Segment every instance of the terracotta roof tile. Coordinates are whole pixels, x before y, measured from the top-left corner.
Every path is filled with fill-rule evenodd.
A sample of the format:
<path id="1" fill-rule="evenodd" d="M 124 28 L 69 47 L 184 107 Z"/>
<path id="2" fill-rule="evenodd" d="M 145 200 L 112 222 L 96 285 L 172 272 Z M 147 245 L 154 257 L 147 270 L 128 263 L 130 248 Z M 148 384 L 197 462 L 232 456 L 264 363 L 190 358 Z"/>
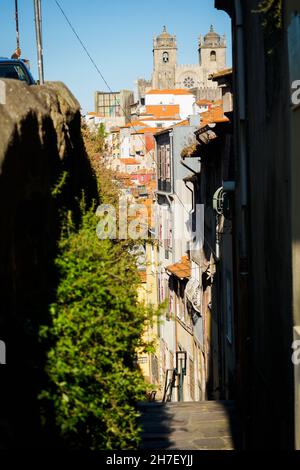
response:
<path id="1" fill-rule="evenodd" d="M 181 89 L 177 88 L 179 89 L 153 89 L 149 91 L 146 93 L 147 95 L 154 94 L 162 94 L 181 95 L 192 95 L 192 93 L 186 89 Z"/>
<path id="2" fill-rule="evenodd" d="M 180 118 L 177 116 L 167 117 L 161 116 L 159 117 L 149 117 L 143 118 L 143 122 L 146 121 L 178 121 Z"/>
<path id="3" fill-rule="evenodd" d="M 94 112 L 89 112 L 88 111 L 87 116 L 91 116 L 103 118 L 104 116 L 98 113 Z"/>
<path id="4" fill-rule="evenodd" d="M 130 122 L 124 126 L 122 126 L 122 128 L 139 127 L 145 127 L 148 125 L 146 124 L 145 124 L 141 121 L 133 121 L 131 122 Z"/>
<path id="5" fill-rule="evenodd" d="M 180 262 L 167 266 L 166 269 L 169 273 L 179 278 L 180 279 L 190 278 L 191 276 L 191 263 L 187 256 L 182 256 Z"/>
<path id="6" fill-rule="evenodd" d="M 202 106 L 208 105 L 212 105 L 213 103 L 212 101 L 205 99 L 199 99 L 196 103 L 197 105 Z"/>
<path id="7" fill-rule="evenodd" d="M 156 128 L 151 127 L 147 127 L 139 130 L 137 130 L 131 133 L 132 135 L 141 134 L 150 133 L 155 134 L 153 133 L 159 132 L 157 131 L 161 128 L 154 127 Z"/>
<path id="8" fill-rule="evenodd" d="M 218 105 L 213 107 L 209 110 L 201 114 L 201 127 L 210 123 L 226 122 L 230 120 L 225 116 L 224 117 L 223 107 L 222 105 Z"/>
<path id="9" fill-rule="evenodd" d="M 172 117 L 180 114 L 180 106 L 178 105 L 147 105 L 146 108 L 146 114 L 149 114 L 154 116 L 155 117 Z"/>
<path id="10" fill-rule="evenodd" d="M 133 158 L 120 158 L 121 163 L 125 164 L 126 165 L 137 165 L 139 164 L 137 160 Z"/>
<path id="11" fill-rule="evenodd" d="M 135 174 L 150 175 L 155 175 L 156 173 L 152 170 L 144 168 L 141 169 L 137 170 L 137 171 L 133 173 Z"/>
<path id="12" fill-rule="evenodd" d="M 184 126 L 188 126 L 189 124 L 189 123 L 188 119 L 181 121 L 175 124 L 174 127 Z"/>
<path id="13" fill-rule="evenodd" d="M 147 275 L 146 271 L 139 271 L 139 275 L 141 283 L 146 283 L 147 281 Z"/>
<path id="14" fill-rule="evenodd" d="M 227 76 L 232 74 L 233 73 L 233 69 L 231 68 L 227 68 L 214 73 L 210 75 L 210 78 L 215 79 Z"/>

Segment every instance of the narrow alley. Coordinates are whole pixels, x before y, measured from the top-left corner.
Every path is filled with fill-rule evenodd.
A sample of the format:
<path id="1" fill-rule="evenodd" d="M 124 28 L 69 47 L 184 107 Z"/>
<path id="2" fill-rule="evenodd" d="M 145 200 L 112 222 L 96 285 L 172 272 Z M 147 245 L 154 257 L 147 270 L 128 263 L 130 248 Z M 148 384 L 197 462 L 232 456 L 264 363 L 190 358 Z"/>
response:
<path id="1" fill-rule="evenodd" d="M 235 450 L 239 449 L 238 437 L 239 438 L 237 417 L 234 402 L 202 401 L 204 402 L 190 402 L 154 403 L 142 404 L 138 407 L 142 414 L 141 422 L 143 428 L 141 449 L 214 450 Z"/>
<path id="2" fill-rule="evenodd" d="M 0 450 L 58 450 L 111 453 L 115 463 L 119 452 L 143 453 L 172 450 L 211 454 L 199 451 L 300 450 L 300 34 L 300 0 L 190 0 L 189 4 L 164 0 L 117 0 L 113 2 L 95 0 L 5 0 L 1 1 L 0 58 Z M 223 452 L 223 459 L 243 452 Z"/>

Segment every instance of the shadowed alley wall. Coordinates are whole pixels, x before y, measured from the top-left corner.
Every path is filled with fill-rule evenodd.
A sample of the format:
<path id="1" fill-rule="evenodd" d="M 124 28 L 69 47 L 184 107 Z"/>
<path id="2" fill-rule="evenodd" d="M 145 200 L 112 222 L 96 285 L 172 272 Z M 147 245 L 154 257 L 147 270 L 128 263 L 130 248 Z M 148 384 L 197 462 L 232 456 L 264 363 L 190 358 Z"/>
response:
<path id="1" fill-rule="evenodd" d="M 262 3 L 258 0 L 215 0 L 215 6 L 228 12 L 232 20 L 234 92 L 235 101 L 236 185 L 235 200 L 237 236 L 236 248 L 238 264 L 236 277 L 239 283 L 238 314 L 238 338 L 240 401 L 244 407 L 243 412 L 246 448 L 261 449 L 294 449 L 294 426 L 297 418 L 294 411 L 293 368 L 292 358 L 293 325 L 296 306 L 293 301 L 293 282 L 299 284 L 298 267 L 292 265 L 292 230 L 295 224 L 292 211 L 292 158 L 290 80 L 289 73 L 287 33 L 284 14 L 280 26 L 274 10 L 277 4 L 277 16 L 285 5 L 285 1 L 268 2 L 273 7 L 264 14 L 257 13 Z M 295 209 L 299 215 L 299 201 L 295 201 Z"/>
<path id="2" fill-rule="evenodd" d="M 0 291 L 0 339 L 6 343 L 6 365 L 0 365 L 0 448 L 22 447 L 27 448 L 43 446 L 45 437 L 40 428 L 40 404 L 37 397 L 44 381 L 43 368 L 45 352 L 38 340 L 39 326 L 48 322 L 48 306 L 55 290 L 55 272 L 53 268 L 53 260 L 56 254 L 59 231 L 60 211 L 74 210 L 83 188 L 89 198 L 96 196 L 96 185 L 85 153 L 80 130 L 80 108 L 77 101 L 62 83 L 48 83 L 44 86 L 30 86 L 14 80 L 4 80 L 6 92 L 6 104 L 0 104 Z"/>

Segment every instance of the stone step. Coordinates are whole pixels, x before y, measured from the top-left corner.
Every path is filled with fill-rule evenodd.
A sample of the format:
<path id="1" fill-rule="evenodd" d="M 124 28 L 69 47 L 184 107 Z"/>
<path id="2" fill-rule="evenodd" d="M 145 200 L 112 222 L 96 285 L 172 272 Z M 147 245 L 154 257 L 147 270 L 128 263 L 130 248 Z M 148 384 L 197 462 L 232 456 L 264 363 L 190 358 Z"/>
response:
<path id="1" fill-rule="evenodd" d="M 235 450 L 235 446 L 233 444 L 231 439 L 223 438 L 213 438 L 209 439 L 203 438 L 205 439 L 200 439 L 177 441 L 147 441 L 143 443 L 142 449 L 147 450 L 152 449 L 159 450 L 157 449 L 166 450 L 184 450 L 188 451 L 197 450 Z"/>
<path id="2" fill-rule="evenodd" d="M 172 402 L 170 403 L 143 403 L 139 404 L 139 409 L 146 413 L 155 413 L 159 412 L 163 409 L 169 412 L 175 413 L 178 412 L 189 412 L 187 411 L 196 412 L 230 412 L 235 410 L 234 404 L 227 404 L 220 402 L 213 403 L 209 402 L 186 402 L 180 403 Z"/>
<path id="3" fill-rule="evenodd" d="M 162 449 L 194 450 L 198 449 L 213 450 L 218 449 L 222 450 L 235 448 L 233 436 L 237 427 L 237 423 L 234 402 L 210 401 L 205 401 L 201 402 L 195 402 L 141 403 L 139 407 L 141 414 L 140 422 L 142 426 L 142 439 L 143 443 L 142 448 L 147 449 L 155 448 Z"/>

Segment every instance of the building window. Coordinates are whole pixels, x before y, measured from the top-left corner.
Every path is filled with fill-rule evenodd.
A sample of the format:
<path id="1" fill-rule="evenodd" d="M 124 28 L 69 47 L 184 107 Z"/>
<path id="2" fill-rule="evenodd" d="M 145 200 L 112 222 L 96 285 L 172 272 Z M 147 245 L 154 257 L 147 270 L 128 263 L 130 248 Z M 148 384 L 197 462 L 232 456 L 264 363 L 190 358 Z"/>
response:
<path id="1" fill-rule="evenodd" d="M 157 176 L 160 181 L 161 178 L 161 173 L 162 175 L 161 168 L 161 162 L 162 164 L 161 157 L 161 145 L 158 149 L 158 156 L 157 154 L 158 158 L 158 172 Z"/>
<path id="2" fill-rule="evenodd" d="M 164 180 L 165 180 L 165 161 L 166 151 L 165 146 L 162 146 L 161 151 L 161 179 Z"/>
<path id="3" fill-rule="evenodd" d="M 169 61 L 169 56 L 168 52 L 164 52 L 163 55 L 163 61 L 164 63 L 168 63 Z"/>
<path id="4" fill-rule="evenodd" d="M 194 79 L 191 77 L 189 76 L 185 78 L 183 82 L 185 87 L 188 88 L 193 88 L 195 85 Z"/>
<path id="5" fill-rule="evenodd" d="M 121 115 L 120 98 L 120 94 L 118 93 L 98 93 L 97 96 L 97 111 L 101 116 L 113 118 L 122 116 Z"/>
<path id="6" fill-rule="evenodd" d="M 170 145 L 166 145 L 166 178 L 167 182 L 171 182 L 170 162 Z"/>
<path id="7" fill-rule="evenodd" d="M 157 155 L 158 159 L 157 165 L 158 171 L 158 189 L 165 191 L 170 192 L 171 188 L 171 161 L 170 148 L 170 144 L 167 144 L 159 146 Z"/>
<path id="8" fill-rule="evenodd" d="M 210 56 L 210 60 L 212 61 L 216 61 L 216 52 L 215 51 L 211 51 Z"/>

